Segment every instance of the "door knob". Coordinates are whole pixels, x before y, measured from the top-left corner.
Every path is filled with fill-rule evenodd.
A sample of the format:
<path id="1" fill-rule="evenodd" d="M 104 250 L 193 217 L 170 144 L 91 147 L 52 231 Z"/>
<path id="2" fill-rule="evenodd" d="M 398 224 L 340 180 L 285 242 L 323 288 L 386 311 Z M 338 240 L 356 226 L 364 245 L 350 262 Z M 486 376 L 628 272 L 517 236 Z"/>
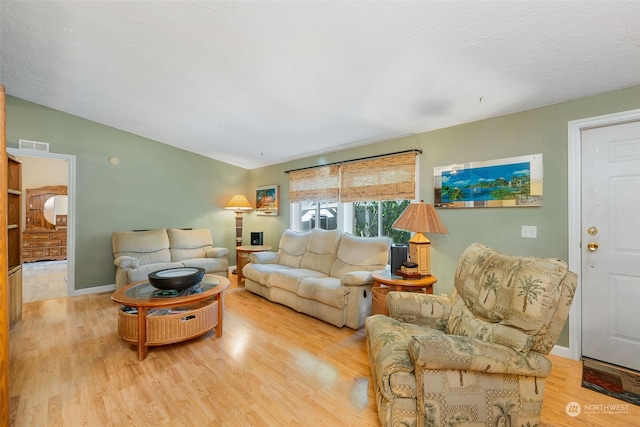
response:
<path id="1" fill-rule="evenodd" d="M 599 244 L 596 242 L 589 242 L 587 245 L 588 250 L 592 252 L 594 252 L 599 248 Z"/>

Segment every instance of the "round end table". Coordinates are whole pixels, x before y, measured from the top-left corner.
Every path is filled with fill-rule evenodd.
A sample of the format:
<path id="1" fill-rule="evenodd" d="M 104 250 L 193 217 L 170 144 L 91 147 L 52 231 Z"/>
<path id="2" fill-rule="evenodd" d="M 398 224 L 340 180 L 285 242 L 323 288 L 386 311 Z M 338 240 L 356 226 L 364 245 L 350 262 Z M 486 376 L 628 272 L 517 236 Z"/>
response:
<path id="1" fill-rule="evenodd" d="M 437 283 L 437 279 L 434 275 L 429 275 L 414 279 L 407 279 L 401 276 L 392 275 L 388 269 L 374 271 L 371 275 L 374 283 L 372 294 L 372 314 L 389 314 L 386 302 L 386 296 L 389 291 L 421 292 L 429 294 L 433 294 L 433 284 Z"/>

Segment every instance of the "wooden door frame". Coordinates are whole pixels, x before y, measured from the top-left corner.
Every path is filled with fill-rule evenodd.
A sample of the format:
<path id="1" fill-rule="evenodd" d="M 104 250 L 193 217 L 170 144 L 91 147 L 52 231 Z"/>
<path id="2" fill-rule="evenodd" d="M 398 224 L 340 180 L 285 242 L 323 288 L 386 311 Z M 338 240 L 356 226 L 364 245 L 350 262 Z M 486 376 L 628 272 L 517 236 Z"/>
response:
<path id="1" fill-rule="evenodd" d="M 580 360 L 581 356 L 582 308 L 581 294 L 582 284 L 581 277 L 582 273 L 581 228 L 581 211 L 582 201 L 581 197 L 582 177 L 581 173 L 582 163 L 582 145 L 581 132 L 588 129 L 608 126 L 640 120 L 640 109 L 622 112 L 576 120 L 568 122 L 568 262 L 570 270 L 578 273 L 578 284 L 569 315 L 569 346 L 567 354 L 553 353 L 575 360 Z"/>
<path id="2" fill-rule="evenodd" d="M 42 158 L 47 159 L 63 160 L 67 161 L 68 171 L 67 193 L 68 199 L 67 241 L 67 273 L 66 296 L 75 296 L 75 263 L 76 205 L 76 155 L 71 155 L 38 151 L 25 149 L 7 148 L 7 152 L 15 156 Z"/>

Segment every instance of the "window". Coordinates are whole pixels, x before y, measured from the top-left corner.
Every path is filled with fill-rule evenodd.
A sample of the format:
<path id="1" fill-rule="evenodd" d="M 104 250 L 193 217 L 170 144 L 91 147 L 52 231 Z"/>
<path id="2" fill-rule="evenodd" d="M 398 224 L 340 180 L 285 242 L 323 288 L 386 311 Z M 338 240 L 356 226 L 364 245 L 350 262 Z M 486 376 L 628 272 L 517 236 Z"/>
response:
<path id="1" fill-rule="evenodd" d="M 313 202 L 309 203 L 301 203 L 300 213 L 299 217 L 300 221 L 299 227 L 299 231 L 309 231 L 315 228 L 319 228 L 329 230 L 338 229 L 338 203 L 334 202 L 330 203 L 326 202 Z"/>
<path id="2" fill-rule="evenodd" d="M 298 231 L 308 231 L 314 228 L 331 229 L 340 229 L 358 236 L 390 236 L 396 244 L 407 244 L 411 233 L 391 228 L 394 222 L 415 197 L 416 191 L 415 179 L 416 159 L 417 151 L 412 151 L 348 162 L 338 165 L 329 165 L 294 171 L 290 173 L 291 228 Z"/>
<path id="3" fill-rule="evenodd" d="M 398 201 L 357 202 L 352 203 L 354 207 L 353 226 L 353 234 L 366 237 L 381 236 L 390 236 L 395 244 L 407 244 L 410 237 L 410 232 L 393 229 L 392 225 L 410 203 L 410 200 L 402 200 Z"/>

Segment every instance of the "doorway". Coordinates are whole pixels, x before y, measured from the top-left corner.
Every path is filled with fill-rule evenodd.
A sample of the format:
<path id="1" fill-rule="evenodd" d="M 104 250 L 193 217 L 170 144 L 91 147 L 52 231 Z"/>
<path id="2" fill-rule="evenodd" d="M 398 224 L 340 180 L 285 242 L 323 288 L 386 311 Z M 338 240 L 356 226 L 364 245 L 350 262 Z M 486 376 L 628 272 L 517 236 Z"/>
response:
<path id="1" fill-rule="evenodd" d="M 67 204 L 68 213 L 66 222 L 67 246 L 67 256 L 65 261 L 40 261 L 32 263 L 23 263 L 23 271 L 25 283 L 23 290 L 24 302 L 54 298 L 62 296 L 73 296 L 75 292 L 75 156 L 25 149 L 18 149 L 8 148 L 7 152 L 25 160 L 33 160 L 45 165 L 47 161 L 54 163 L 61 163 L 66 166 Z M 27 184 L 23 170 L 23 184 Z M 26 212 L 25 205 L 22 212 Z"/>
<path id="2" fill-rule="evenodd" d="M 635 343 L 633 353 L 637 354 L 640 341 L 628 323 L 636 317 L 635 310 L 629 308 L 629 299 L 637 300 L 633 297 L 639 290 L 640 272 L 618 270 L 621 259 L 640 255 L 640 248 L 627 246 L 635 240 L 625 238 L 625 233 L 619 229 L 619 220 L 627 221 L 637 214 L 637 194 L 625 198 L 631 188 L 637 189 L 636 162 L 640 160 L 640 136 L 633 122 L 640 122 L 640 109 L 569 122 L 569 222 L 569 266 L 571 270 L 579 273 L 579 281 L 569 317 L 570 344 L 569 357 L 577 361 L 584 355 L 597 354 L 599 360 L 620 365 L 628 363 L 618 357 L 627 352 L 626 345 Z M 594 343 L 592 338 L 608 340 L 608 344 Z M 597 309 L 593 309 L 594 297 L 599 299 Z M 605 164 L 604 168 L 593 164 L 594 160 Z M 596 348 L 603 346 L 608 349 L 602 352 Z M 623 163 L 614 164 L 624 156 Z M 631 170 L 621 174 L 621 168 Z M 624 128 L 627 132 L 626 136 L 620 133 Z M 596 194 L 601 201 L 596 202 Z M 585 332 L 590 335 L 585 339 Z"/>

